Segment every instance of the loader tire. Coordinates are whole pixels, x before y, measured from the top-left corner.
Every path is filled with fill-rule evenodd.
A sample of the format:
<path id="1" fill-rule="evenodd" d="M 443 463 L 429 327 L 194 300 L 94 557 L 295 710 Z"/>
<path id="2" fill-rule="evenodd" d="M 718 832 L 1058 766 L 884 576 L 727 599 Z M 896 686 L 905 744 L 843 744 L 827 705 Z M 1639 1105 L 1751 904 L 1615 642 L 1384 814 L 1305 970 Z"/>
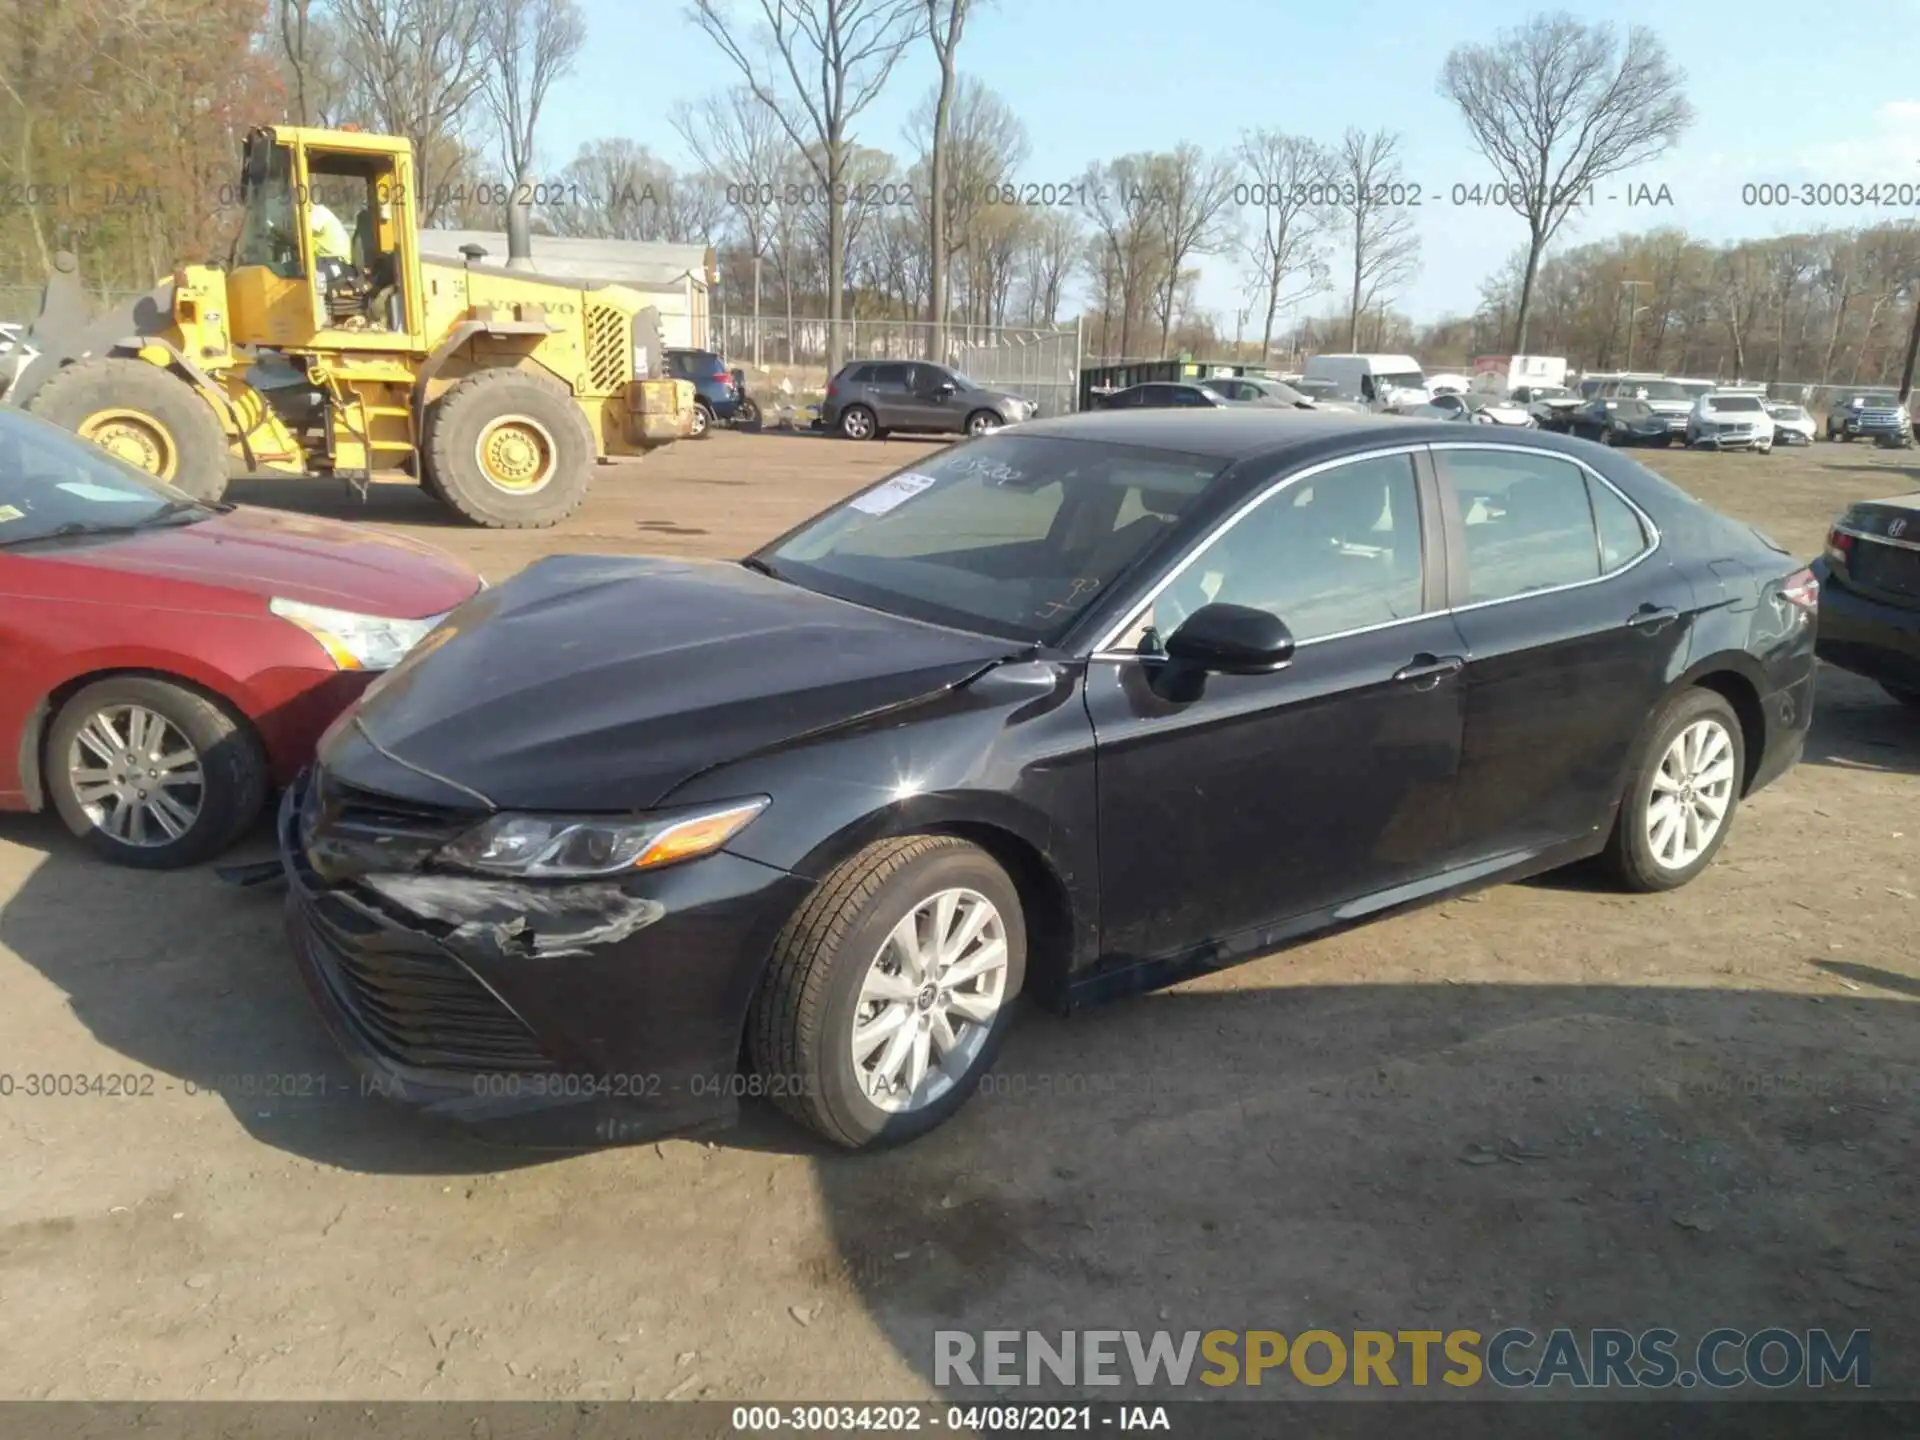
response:
<path id="1" fill-rule="evenodd" d="M 142 359 L 100 356 L 73 362 L 47 379 L 28 404 L 28 411 L 99 445 L 109 453 L 200 501 L 215 503 L 224 496 L 231 476 L 230 450 L 223 425 L 211 406 L 183 379 Z"/>
<path id="2" fill-rule="evenodd" d="M 423 487 L 472 524 L 499 529 L 549 528 L 579 508 L 590 487 L 597 455 L 592 427 L 568 390 L 552 377 L 498 368 L 465 377 L 434 404 L 427 420 Z"/>

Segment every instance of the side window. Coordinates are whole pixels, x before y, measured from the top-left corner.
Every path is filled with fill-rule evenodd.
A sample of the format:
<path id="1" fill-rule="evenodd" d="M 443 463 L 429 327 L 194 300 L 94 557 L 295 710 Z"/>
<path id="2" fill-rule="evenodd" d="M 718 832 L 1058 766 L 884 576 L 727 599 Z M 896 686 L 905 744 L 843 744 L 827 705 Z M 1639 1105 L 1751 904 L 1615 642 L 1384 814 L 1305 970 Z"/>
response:
<path id="1" fill-rule="evenodd" d="M 863 385 L 873 383 L 876 370 L 880 367 L 869 364 L 852 367 L 846 374 L 846 384 L 851 385 Z"/>
<path id="2" fill-rule="evenodd" d="M 1146 384 L 1139 388 L 1140 404 L 1149 407 L 1163 407 L 1171 404 L 1171 387 L 1163 384 Z"/>
<path id="3" fill-rule="evenodd" d="M 871 367 L 866 382 L 888 388 L 905 388 L 910 367 L 904 364 L 879 364 Z"/>
<path id="4" fill-rule="evenodd" d="M 1189 563 L 1155 601 L 1139 630 L 1120 643 L 1155 650 L 1187 616 L 1207 603 L 1232 603 L 1266 610 L 1279 616 L 1301 642 L 1417 616 L 1424 609 L 1418 493 L 1411 458 L 1403 455 L 1359 460 L 1279 490 L 1241 518 Z"/>
<path id="5" fill-rule="evenodd" d="M 1453 489 L 1457 523 L 1461 526 L 1468 573 L 1469 603 L 1495 601 L 1596 578 L 1601 574 L 1600 549 L 1585 473 L 1575 464 L 1549 456 L 1518 451 L 1444 450 L 1435 455 Z"/>
<path id="6" fill-rule="evenodd" d="M 1603 574 L 1609 573 L 1625 565 L 1649 548 L 1650 541 L 1640 518 L 1628 504 L 1608 486 L 1588 476 L 1589 495 L 1597 525 Z"/>
<path id="7" fill-rule="evenodd" d="M 1187 386 L 1171 387 L 1173 404 L 1177 406 L 1192 407 L 1203 407 L 1209 404 L 1207 398 L 1197 387 Z"/>

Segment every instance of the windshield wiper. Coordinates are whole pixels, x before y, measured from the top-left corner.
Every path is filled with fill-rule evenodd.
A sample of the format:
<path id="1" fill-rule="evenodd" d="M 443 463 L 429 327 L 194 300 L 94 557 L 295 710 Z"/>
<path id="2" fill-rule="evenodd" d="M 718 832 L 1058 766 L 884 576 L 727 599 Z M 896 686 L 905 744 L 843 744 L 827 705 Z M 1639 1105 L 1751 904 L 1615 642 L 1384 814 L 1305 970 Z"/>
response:
<path id="1" fill-rule="evenodd" d="M 196 501 L 170 501 L 154 512 L 138 521 L 115 523 L 80 521 L 65 522 L 44 533 L 0 541 L 0 548 L 10 548 L 60 539 L 134 534 L 166 524 L 184 515 L 203 511 L 206 507 Z"/>
<path id="2" fill-rule="evenodd" d="M 771 563 L 758 557 L 749 557 L 738 562 L 745 568 L 770 578 L 779 579 L 784 579 Z"/>

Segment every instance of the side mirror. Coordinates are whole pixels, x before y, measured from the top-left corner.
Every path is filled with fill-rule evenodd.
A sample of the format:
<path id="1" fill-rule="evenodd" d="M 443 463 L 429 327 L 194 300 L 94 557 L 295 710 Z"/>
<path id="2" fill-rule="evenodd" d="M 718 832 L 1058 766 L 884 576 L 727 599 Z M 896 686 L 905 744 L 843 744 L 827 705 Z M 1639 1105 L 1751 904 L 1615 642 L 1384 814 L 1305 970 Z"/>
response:
<path id="1" fill-rule="evenodd" d="M 1209 673 L 1248 675 L 1269 673 L 1284 667 L 1292 658 L 1296 642 L 1284 622 L 1271 612 L 1235 604 L 1212 603 L 1195 610 L 1165 642 L 1165 658 L 1182 665 Z"/>
<path id="2" fill-rule="evenodd" d="M 957 393 L 957 387 L 955 383 L 949 380 L 943 380 L 935 384 L 933 392 L 938 397 L 947 397 Z"/>

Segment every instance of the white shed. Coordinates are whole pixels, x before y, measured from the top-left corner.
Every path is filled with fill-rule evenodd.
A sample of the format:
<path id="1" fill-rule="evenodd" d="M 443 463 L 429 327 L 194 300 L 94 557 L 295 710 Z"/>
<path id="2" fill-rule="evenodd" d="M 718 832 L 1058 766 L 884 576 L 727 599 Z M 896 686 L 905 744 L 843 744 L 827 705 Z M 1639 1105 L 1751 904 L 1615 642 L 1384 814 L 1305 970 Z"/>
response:
<path id="1" fill-rule="evenodd" d="M 708 292 L 717 279 L 715 252 L 701 245 L 536 235 L 531 238 L 531 272 L 556 279 L 620 284 L 647 295 L 659 312 L 667 346 L 707 348 L 712 342 Z M 463 263 L 462 247 L 473 243 L 486 251 L 485 264 L 504 265 L 509 254 L 506 233 L 456 230 L 424 230 L 419 233 L 423 258 L 456 264 Z"/>

